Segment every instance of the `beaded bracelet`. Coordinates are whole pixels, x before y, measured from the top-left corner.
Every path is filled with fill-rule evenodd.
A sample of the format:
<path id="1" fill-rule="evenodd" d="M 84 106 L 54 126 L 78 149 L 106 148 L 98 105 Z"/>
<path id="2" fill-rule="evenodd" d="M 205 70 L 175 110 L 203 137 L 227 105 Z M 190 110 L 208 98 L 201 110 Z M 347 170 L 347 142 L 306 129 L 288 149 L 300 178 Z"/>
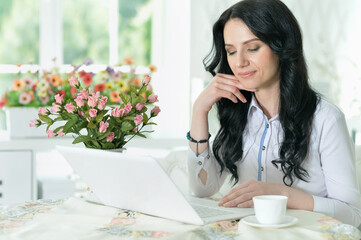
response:
<path id="1" fill-rule="evenodd" d="M 200 156 L 199 155 L 198 148 L 198 144 L 200 143 L 204 143 L 209 142 L 209 140 L 211 136 L 210 132 L 208 138 L 209 139 L 203 139 L 198 141 L 194 139 L 190 136 L 190 131 L 188 131 L 186 137 L 187 135 L 187 139 L 192 142 L 197 144 L 196 147 L 196 157 Z"/>

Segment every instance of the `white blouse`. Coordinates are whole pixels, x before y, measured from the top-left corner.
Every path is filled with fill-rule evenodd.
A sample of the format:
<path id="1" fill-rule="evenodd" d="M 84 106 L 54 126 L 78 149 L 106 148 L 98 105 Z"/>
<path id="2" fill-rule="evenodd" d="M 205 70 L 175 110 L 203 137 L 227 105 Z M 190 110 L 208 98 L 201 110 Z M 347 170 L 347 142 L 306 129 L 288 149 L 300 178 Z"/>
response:
<path id="1" fill-rule="evenodd" d="M 361 222 L 361 197 L 356 178 L 354 145 L 349 135 L 343 113 L 335 106 L 326 101 L 321 99 L 315 112 L 308 156 L 304 161 L 303 166 L 309 174 L 308 183 L 296 178 L 292 187 L 313 195 L 314 201 L 314 211 L 328 215 L 348 224 L 359 226 Z M 243 158 L 236 163 L 239 179 L 239 184 L 251 179 L 261 181 L 282 184 L 284 174 L 279 165 L 277 169 L 272 163 L 272 160 L 279 159 L 279 150 L 284 137 L 278 114 L 268 121 L 253 96 L 248 115 L 248 123 L 243 134 Z M 225 179 L 230 173 L 226 167 L 220 177 L 220 167 L 211 150 L 208 157 L 208 149 L 197 157 L 189 147 L 188 161 L 190 180 L 190 188 L 196 196 L 203 197 L 211 196 L 219 191 Z M 198 175 L 202 167 L 207 173 L 207 181 L 205 185 L 200 181 Z"/>

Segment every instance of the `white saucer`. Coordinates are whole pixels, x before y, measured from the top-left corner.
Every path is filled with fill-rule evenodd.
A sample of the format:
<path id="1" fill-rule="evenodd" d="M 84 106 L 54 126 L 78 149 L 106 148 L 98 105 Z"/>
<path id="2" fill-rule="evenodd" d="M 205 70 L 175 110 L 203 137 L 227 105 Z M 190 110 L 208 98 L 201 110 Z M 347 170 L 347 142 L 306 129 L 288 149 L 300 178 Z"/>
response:
<path id="1" fill-rule="evenodd" d="M 295 224 L 298 222 L 298 218 L 292 216 L 286 215 L 283 221 L 277 224 L 263 224 L 259 223 L 255 216 L 256 215 L 253 215 L 251 216 L 244 217 L 241 221 L 246 224 L 254 227 L 269 228 L 280 228 L 290 226 Z"/>

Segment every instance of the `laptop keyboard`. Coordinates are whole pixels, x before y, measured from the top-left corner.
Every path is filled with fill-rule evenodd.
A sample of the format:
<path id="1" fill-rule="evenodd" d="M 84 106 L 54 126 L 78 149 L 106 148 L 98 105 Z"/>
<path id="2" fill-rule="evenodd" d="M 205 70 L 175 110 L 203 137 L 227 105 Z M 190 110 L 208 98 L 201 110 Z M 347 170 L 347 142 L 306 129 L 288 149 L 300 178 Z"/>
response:
<path id="1" fill-rule="evenodd" d="M 225 210 L 209 207 L 198 205 L 192 205 L 192 206 L 197 213 L 201 218 L 213 217 L 221 215 L 225 215 L 232 214 L 233 212 Z"/>

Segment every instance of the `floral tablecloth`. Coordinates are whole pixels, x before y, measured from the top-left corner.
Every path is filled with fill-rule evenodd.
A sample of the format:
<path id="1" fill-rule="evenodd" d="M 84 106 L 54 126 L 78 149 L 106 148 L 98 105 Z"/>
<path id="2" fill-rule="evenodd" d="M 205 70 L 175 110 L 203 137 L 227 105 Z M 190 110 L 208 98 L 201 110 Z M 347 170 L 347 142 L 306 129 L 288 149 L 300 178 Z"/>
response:
<path id="1" fill-rule="evenodd" d="M 134 212 L 91 203 L 81 199 L 70 198 L 61 200 L 40 200 L 23 204 L 15 207 L 0 207 L 0 240 L 28 240 L 26 239 L 49 240 L 64 239 L 68 240 L 83 239 L 91 240 L 100 239 L 104 240 L 127 239 L 243 239 L 251 240 L 256 239 L 303 239 L 319 239 L 332 240 L 361 239 L 361 234 L 358 229 L 318 213 L 296 210 L 288 210 L 287 214 L 298 217 L 299 221 L 295 226 L 277 229 L 253 228 L 237 220 L 229 221 L 221 221 L 202 226 L 191 225 Z"/>

